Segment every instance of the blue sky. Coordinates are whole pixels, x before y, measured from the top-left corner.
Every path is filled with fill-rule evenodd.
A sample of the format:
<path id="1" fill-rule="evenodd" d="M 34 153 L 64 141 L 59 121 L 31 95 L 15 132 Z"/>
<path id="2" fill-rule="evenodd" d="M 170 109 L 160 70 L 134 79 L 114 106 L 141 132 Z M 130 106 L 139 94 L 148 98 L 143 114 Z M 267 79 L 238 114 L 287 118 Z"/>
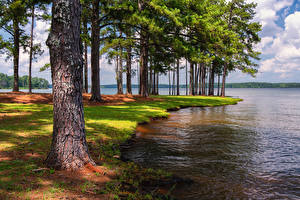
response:
<path id="1" fill-rule="evenodd" d="M 300 0 L 248 0 L 248 2 L 253 2 L 257 3 L 257 7 L 255 20 L 261 22 L 263 29 L 260 35 L 262 39 L 261 43 L 256 48 L 262 52 L 261 59 L 259 63 L 259 72 L 255 78 L 250 77 L 249 75 L 238 72 L 231 73 L 228 78 L 228 82 L 246 82 L 250 81 L 271 82 L 300 82 Z M 37 61 L 33 63 L 33 76 L 43 77 L 49 80 L 51 79 L 49 70 L 44 72 L 39 72 L 39 68 L 49 62 L 49 54 L 45 43 L 48 34 L 46 30 L 49 28 L 50 24 L 43 22 L 37 22 L 35 26 L 35 42 L 41 42 L 45 52 Z M 107 62 L 104 56 L 101 60 L 101 84 L 115 84 L 115 66 L 107 63 Z M 5 56 L 0 54 L 0 72 L 12 75 L 13 71 L 12 60 L 5 61 Z M 21 76 L 28 74 L 28 54 L 21 53 L 20 58 L 20 70 L 19 72 Z M 181 83 L 185 83 L 184 75 L 185 75 L 184 69 L 181 73 Z M 161 77 L 160 83 L 167 83 L 167 77 Z M 29 33 L 30 27 L 29 23 L 24 29 Z M 132 81 L 136 83 L 136 76 Z"/>

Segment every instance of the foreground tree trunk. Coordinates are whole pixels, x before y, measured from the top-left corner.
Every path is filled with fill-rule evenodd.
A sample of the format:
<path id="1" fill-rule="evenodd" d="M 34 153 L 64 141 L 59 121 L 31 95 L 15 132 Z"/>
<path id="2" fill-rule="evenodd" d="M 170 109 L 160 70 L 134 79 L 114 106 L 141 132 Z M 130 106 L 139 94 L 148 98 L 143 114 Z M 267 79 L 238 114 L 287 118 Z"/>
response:
<path id="1" fill-rule="evenodd" d="M 100 71 L 99 67 L 100 49 L 99 51 L 100 45 L 100 23 L 99 14 L 100 10 L 99 6 L 100 0 L 94 0 L 92 4 L 92 21 L 91 50 L 91 76 L 92 86 L 91 91 L 92 97 L 91 95 L 90 101 L 98 102 L 102 101 L 100 93 Z"/>
<path id="2" fill-rule="evenodd" d="M 79 0 L 53 0 L 52 11 L 52 25 L 50 34 L 47 40 L 47 44 L 50 50 L 50 59 L 52 75 L 53 89 L 53 135 L 51 149 L 47 157 L 46 161 L 47 166 L 57 169 L 70 170 L 75 170 L 80 168 L 87 164 L 95 165 L 89 154 L 86 141 L 84 116 L 83 112 L 82 91 L 82 73 L 83 65 L 81 44 L 80 37 L 80 20 L 81 8 Z"/>
<path id="3" fill-rule="evenodd" d="M 32 93 L 32 83 L 31 79 L 32 75 L 32 65 L 33 49 L 33 35 L 35 15 L 35 7 L 33 4 L 32 8 L 31 25 L 31 30 L 30 43 L 29 62 L 29 79 L 28 77 L 29 85 L 29 93 Z"/>
<path id="4" fill-rule="evenodd" d="M 19 80 L 19 76 L 18 72 L 19 68 L 19 57 L 20 33 L 19 23 L 17 19 L 14 19 L 13 21 L 14 39 L 13 56 L 14 74 L 14 81 L 13 92 L 18 92 L 19 90 L 19 83 L 18 85 Z"/>

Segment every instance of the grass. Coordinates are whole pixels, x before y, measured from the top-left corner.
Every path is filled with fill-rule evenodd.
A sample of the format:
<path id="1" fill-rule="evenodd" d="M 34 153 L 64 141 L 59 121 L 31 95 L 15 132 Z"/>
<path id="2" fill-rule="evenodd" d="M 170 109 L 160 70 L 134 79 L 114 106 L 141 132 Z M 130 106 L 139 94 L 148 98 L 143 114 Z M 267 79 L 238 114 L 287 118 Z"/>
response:
<path id="1" fill-rule="evenodd" d="M 119 182 L 131 182 L 135 176 L 137 181 L 130 183 L 132 187 L 139 188 L 139 181 L 143 181 L 144 177 L 143 174 L 151 174 L 155 177 L 161 178 L 167 175 L 160 171 L 147 169 L 142 169 L 131 163 L 124 163 L 113 157 L 120 154 L 119 149 L 119 145 L 129 139 L 134 132 L 138 124 L 144 122 L 149 122 L 151 118 L 166 117 L 170 114 L 166 111 L 169 109 L 192 106 L 218 106 L 232 104 L 236 104 L 240 99 L 212 97 L 168 96 L 154 96 L 159 100 L 152 101 L 130 102 L 116 106 L 89 106 L 85 107 L 85 118 L 88 144 L 92 155 L 95 160 L 108 168 L 119 169 L 120 174 L 116 180 L 105 188 L 98 188 L 93 182 L 81 179 L 74 184 L 74 182 L 65 183 L 63 178 L 56 178 L 54 170 L 43 170 L 35 173 L 31 170 L 44 167 L 43 162 L 50 147 L 52 130 L 52 106 L 44 104 L 6 104 L 0 103 L 0 159 L 2 159 L 0 163 L 0 199 L 49 199 L 68 194 L 75 195 L 92 195 L 86 191 L 92 191 L 95 196 L 107 193 L 115 193 L 112 197 L 118 199 L 118 195 L 126 190 Z M 127 194 L 133 199 L 149 199 L 149 193 L 142 196 L 135 191 Z M 138 170 L 140 174 L 138 176 L 131 173 Z"/>

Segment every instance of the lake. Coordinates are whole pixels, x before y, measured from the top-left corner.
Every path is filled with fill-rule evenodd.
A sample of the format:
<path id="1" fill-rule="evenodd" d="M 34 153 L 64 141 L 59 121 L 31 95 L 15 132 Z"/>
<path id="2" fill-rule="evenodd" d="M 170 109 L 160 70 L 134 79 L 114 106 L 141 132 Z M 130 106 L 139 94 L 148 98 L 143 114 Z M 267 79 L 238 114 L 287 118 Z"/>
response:
<path id="1" fill-rule="evenodd" d="M 197 200 L 202 199 L 300 199 L 300 89 L 227 89 L 227 95 L 240 97 L 245 100 L 236 105 L 218 107 L 188 108 L 171 113 L 170 119 L 154 121 L 152 123 L 140 126 L 137 130 L 136 143 L 122 151 L 123 157 L 147 167 L 158 169 L 162 168 L 181 177 L 192 179 L 195 183 L 175 190 L 172 194 L 179 199 Z"/>

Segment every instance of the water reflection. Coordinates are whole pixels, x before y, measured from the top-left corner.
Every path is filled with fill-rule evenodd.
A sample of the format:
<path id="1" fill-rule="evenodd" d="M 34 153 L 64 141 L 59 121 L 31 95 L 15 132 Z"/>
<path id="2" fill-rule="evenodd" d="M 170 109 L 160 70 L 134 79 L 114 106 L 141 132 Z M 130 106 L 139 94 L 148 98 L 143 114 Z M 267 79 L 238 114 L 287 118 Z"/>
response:
<path id="1" fill-rule="evenodd" d="M 300 129 L 299 118 L 300 102 L 294 98 L 300 98 L 299 90 L 281 91 L 274 92 L 267 90 L 249 90 L 241 97 L 246 100 L 238 105 L 209 108 L 189 108 L 174 112 L 168 120 L 157 121 L 147 125 L 140 126 L 138 130 L 137 141 L 132 147 L 122 152 L 122 156 L 148 167 L 163 168 L 181 176 L 192 178 L 196 182 L 191 186 L 175 190 L 174 195 L 180 199 L 300 199 Z"/>

